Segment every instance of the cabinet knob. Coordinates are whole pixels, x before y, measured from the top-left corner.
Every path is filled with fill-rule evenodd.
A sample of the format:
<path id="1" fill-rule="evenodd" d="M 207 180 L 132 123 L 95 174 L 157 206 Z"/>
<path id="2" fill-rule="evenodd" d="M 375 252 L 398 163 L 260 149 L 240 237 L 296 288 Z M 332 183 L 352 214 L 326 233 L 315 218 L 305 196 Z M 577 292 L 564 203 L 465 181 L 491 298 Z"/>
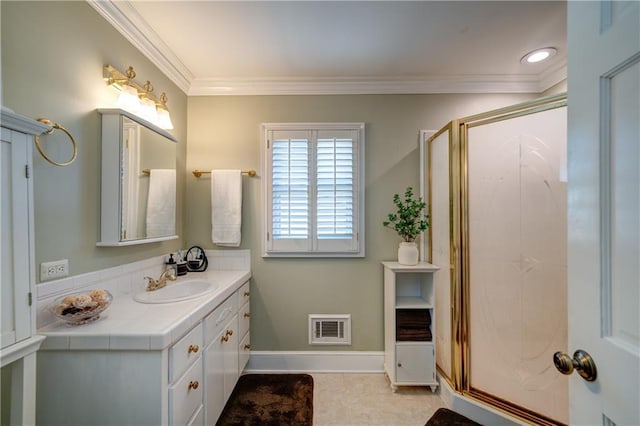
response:
<path id="1" fill-rule="evenodd" d="M 398 367 L 402 367 L 402 364 L 400 363 L 397 364 Z"/>
<path id="2" fill-rule="evenodd" d="M 246 291 L 242 294 L 246 297 L 249 297 L 250 296 L 250 292 L 248 291 Z"/>
<path id="3" fill-rule="evenodd" d="M 189 345 L 188 349 L 188 353 L 197 353 L 199 349 L 199 346 L 197 345 Z"/>
<path id="4" fill-rule="evenodd" d="M 226 342 L 229 340 L 229 336 L 232 336 L 233 334 L 233 330 L 227 329 L 224 335 L 222 336 L 221 337 L 221 342 Z"/>
<path id="5" fill-rule="evenodd" d="M 251 348 L 250 345 L 251 344 L 245 344 L 244 347 L 245 350 L 249 350 Z"/>
<path id="6" fill-rule="evenodd" d="M 198 388 L 199 386 L 199 382 L 197 381 L 190 381 L 188 385 L 188 390 L 194 389 L 192 390 L 194 390 Z"/>
<path id="7" fill-rule="evenodd" d="M 249 318 L 251 316 L 250 312 L 245 312 L 244 315 L 245 318 Z"/>

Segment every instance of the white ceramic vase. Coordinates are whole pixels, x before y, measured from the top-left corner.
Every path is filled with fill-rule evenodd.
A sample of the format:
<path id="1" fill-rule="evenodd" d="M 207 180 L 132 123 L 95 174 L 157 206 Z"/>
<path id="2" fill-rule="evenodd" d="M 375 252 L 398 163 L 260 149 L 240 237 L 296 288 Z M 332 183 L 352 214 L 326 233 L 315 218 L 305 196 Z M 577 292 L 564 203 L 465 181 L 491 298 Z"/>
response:
<path id="1" fill-rule="evenodd" d="M 419 255 L 419 251 L 416 242 L 401 242 L 398 249 L 398 264 L 412 266 L 418 264 Z"/>

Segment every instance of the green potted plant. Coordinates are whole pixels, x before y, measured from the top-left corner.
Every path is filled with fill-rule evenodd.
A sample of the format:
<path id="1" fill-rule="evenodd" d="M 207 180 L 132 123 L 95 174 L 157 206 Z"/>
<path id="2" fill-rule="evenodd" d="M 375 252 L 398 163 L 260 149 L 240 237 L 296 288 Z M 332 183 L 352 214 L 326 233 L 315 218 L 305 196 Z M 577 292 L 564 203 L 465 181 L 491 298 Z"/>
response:
<path id="1" fill-rule="evenodd" d="M 404 240 L 399 244 L 398 254 L 398 263 L 406 265 L 415 265 L 418 263 L 419 253 L 415 240 L 421 233 L 427 229 L 429 225 L 428 216 L 424 211 L 426 204 L 421 197 L 414 198 L 412 187 L 406 187 L 403 200 L 398 193 L 394 194 L 393 201 L 397 212 L 388 214 L 387 219 L 383 222 L 383 226 L 395 230 L 399 236 Z"/>

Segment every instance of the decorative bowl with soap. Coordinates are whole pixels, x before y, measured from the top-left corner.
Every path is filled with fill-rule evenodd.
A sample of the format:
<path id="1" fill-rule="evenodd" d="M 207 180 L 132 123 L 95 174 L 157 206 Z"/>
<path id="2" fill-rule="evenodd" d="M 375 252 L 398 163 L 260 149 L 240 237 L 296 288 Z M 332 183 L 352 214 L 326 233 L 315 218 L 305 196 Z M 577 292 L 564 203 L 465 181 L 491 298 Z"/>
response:
<path id="1" fill-rule="evenodd" d="M 96 320 L 100 318 L 100 314 L 108 308 L 112 300 L 112 296 L 107 290 L 101 289 L 93 289 L 85 292 L 68 295 L 57 298 L 53 303 L 50 308 L 53 314 L 57 317 L 63 320 L 69 325 L 79 325 L 88 323 Z"/>

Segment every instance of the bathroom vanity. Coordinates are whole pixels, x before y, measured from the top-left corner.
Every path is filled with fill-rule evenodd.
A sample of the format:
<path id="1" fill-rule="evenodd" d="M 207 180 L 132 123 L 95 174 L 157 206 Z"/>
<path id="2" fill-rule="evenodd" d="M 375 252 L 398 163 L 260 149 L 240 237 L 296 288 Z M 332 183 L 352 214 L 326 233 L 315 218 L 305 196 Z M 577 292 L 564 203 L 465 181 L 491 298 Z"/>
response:
<path id="1" fill-rule="evenodd" d="M 127 425 L 202 425 L 215 423 L 249 358 L 250 341 L 249 324 L 250 270 L 212 270 L 207 272 L 188 275 L 168 284 L 172 286 L 194 278 L 212 281 L 214 288 L 203 295 L 192 299 L 169 303 L 139 303 L 129 294 L 115 296 L 111 305 L 99 320 L 85 325 L 71 327 L 59 321 L 40 329 L 39 333 L 48 337 L 47 344 L 38 354 L 38 390 L 37 419 L 40 424 Z"/>

